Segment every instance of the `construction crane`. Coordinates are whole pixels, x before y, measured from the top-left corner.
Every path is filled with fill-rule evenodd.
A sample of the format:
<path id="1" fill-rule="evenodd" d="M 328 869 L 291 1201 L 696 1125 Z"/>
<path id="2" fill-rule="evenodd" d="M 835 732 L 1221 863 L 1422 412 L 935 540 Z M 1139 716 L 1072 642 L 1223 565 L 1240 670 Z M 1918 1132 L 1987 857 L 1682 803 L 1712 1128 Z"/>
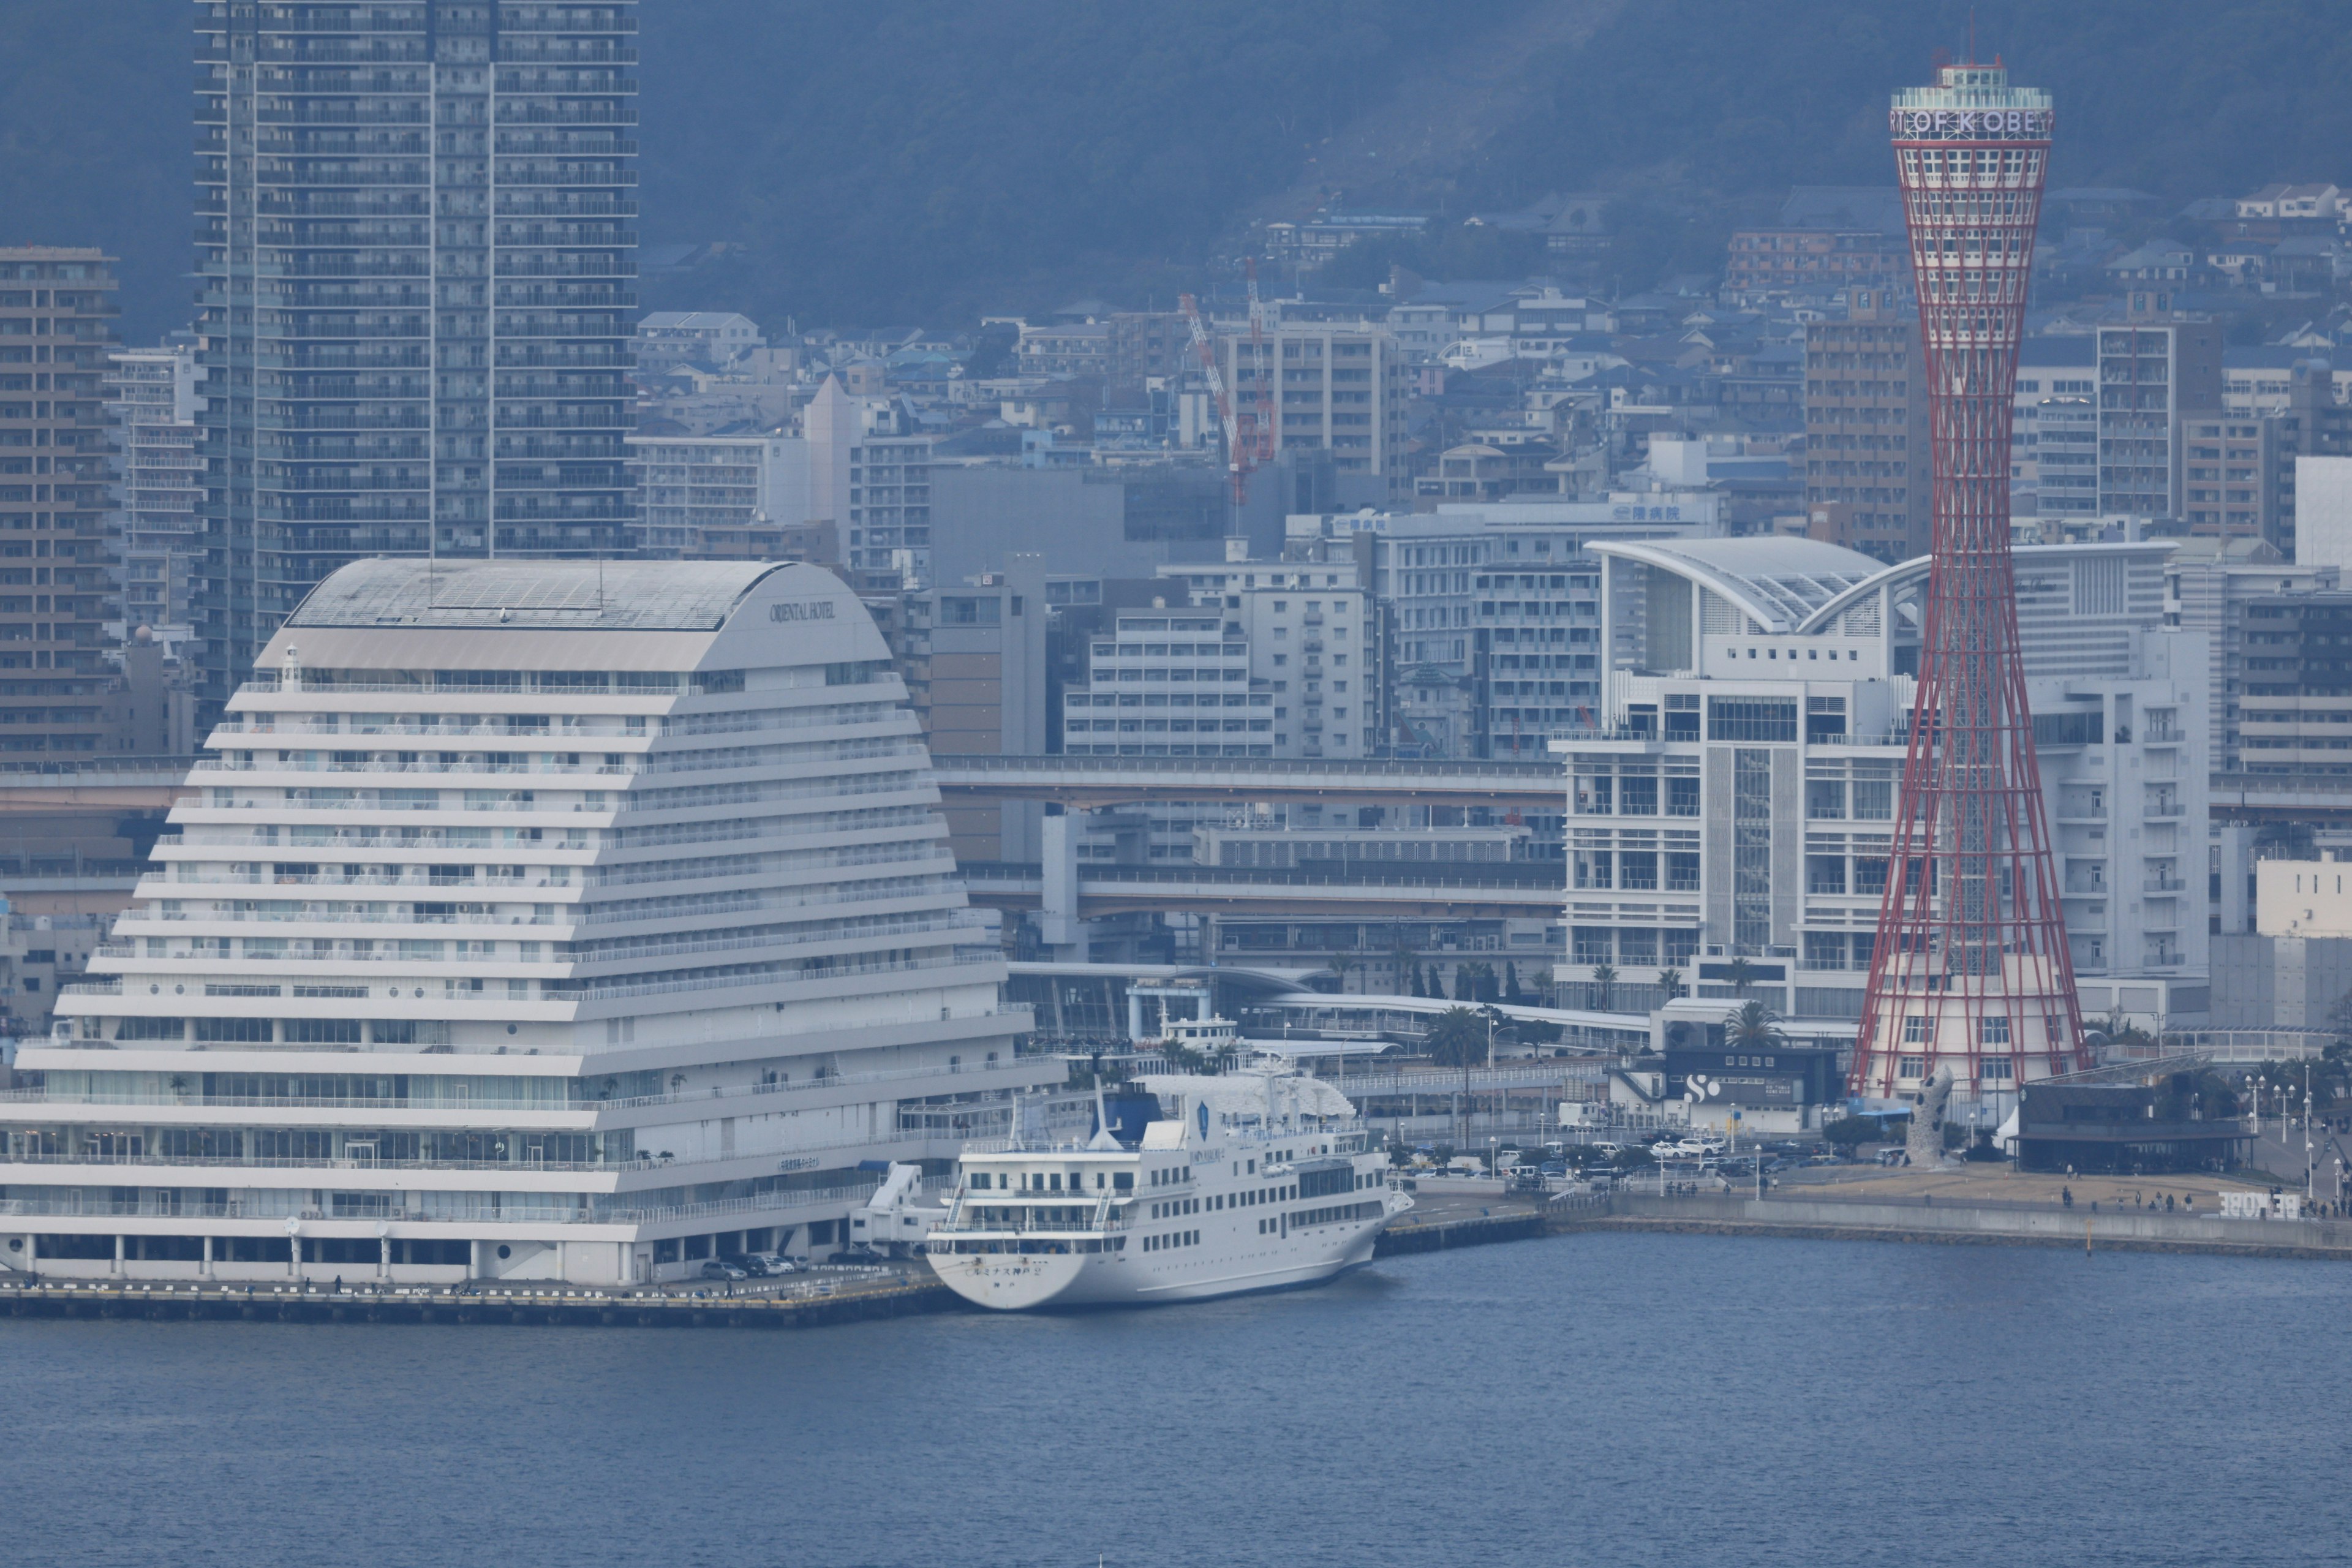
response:
<path id="1" fill-rule="evenodd" d="M 1234 505 L 1238 510 L 1245 499 L 1249 476 L 1271 458 L 1273 447 L 1272 405 L 1267 394 L 1268 367 L 1265 352 L 1265 315 L 1253 263 L 1249 270 L 1249 315 L 1251 330 L 1251 361 L 1258 372 L 1245 393 L 1246 405 L 1240 404 L 1227 383 L 1194 296 L 1186 294 L 1180 297 L 1180 308 L 1188 326 L 1192 345 L 1199 359 L 1216 407 L 1224 444 Z"/>

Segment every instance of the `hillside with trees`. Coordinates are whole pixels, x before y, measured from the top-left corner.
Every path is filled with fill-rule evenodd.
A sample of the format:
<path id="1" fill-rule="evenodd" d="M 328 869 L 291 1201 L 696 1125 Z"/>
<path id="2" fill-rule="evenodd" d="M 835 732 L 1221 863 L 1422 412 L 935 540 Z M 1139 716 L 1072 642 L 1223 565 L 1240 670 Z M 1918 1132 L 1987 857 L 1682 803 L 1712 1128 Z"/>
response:
<path id="1" fill-rule="evenodd" d="M 848 7 L 806 0 L 657 0 L 642 7 L 642 231 L 646 244 L 723 247 L 695 272 L 646 280 L 647 303 L 726 305 L 776 321 L 946 321 L 1086 296 L 1164 305 L 1234 249 L 1250 217 L 1323 198 L 1339 146 L 1370 116 L 1465 121 L 1476 133 L 1386 162 L 1387 177 L 1347 177 L 1349 205 L 1414 206 L 1454 219 L 1567 188 L 1616 192 L 1627 220 L 1613 281 L 1643 288 L 1660 272 L 1719 262 L 1719 230 L 1738 215 L 1769 211 L 1790 184 L 1885 183 L 1885 93 L 1923 78 L 1936 48 L 1966 48 L 1965 1 L 1508 0 L 1437 6 L 1403 0 L 1201 0 L 1176 9 L 1139 0 L 998 0 L 988 5 Z M 2062 135 L 2053 184 L 2136 185 L 2173 202 L 2282 179 L 2352 179 L 2352 0 L 1979 0 L 1978 43 L 2059 95 Z M 191 38 L 188 10 L 172 1 L 0 0 L 0 241 L 103 244 L 123 257 L 127 335 L 149 338 L 188 316 Z M 1454 271 L 1512 259 L 1492 245 L 1453 244 L 1432 263 Z M 1485 80 L 1493 114 L 1473 116 Z"/>

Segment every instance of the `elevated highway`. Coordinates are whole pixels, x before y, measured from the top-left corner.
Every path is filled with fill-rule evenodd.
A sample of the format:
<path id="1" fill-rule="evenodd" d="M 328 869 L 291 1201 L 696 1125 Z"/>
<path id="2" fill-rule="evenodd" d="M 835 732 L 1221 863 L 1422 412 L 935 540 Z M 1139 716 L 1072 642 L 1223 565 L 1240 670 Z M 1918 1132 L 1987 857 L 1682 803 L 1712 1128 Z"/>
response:
<path id="1" fill-rule="evenodd" d="M 1286 870 L 1197 866 L 1135 867 L 1081 863 L 1076 867 L 1077 907 L 1074 913 L 1087 918 L 1135 912 L 1174 912 L 1309 918 L 1559 919 L 1565 900 L 1564 868 L 1557 863 L 1505 863 L 1492 868 L 1493 874 L 1468 874 L 1471 868 L 1433 870 L 1426 874 L 1349 872 L 1324 876 Z M 962 868 L 972 901 L 1011 910 L 1045 908 L 1047 889 L 1044 868 L 1037 863 L 968 862 Z"/>
<path id="2" fill-rule="evenodd" d="M 1174 800 L 1315 803 L 1347 805 L 1415 804 L 1559 813 L 1565 809 L 1565 773 L 1557 762 L 1508 763 L 1427 761 L 1127 757 L 1014 757 L 949 755 L 933 758 L 940 789 L 950 804 L 1036 800 L 1083 809 Z"/>

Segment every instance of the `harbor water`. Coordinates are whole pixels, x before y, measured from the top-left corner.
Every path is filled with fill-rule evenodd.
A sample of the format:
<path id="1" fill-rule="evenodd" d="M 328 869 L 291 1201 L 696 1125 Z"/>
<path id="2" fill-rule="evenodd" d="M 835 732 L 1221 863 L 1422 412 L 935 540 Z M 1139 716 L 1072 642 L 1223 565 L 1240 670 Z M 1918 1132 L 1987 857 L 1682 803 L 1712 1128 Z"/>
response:
<path id="1" fill-rule="evenodd" d="M 0 1484 L 21 1560 L 68 1564 L 493 1564 L 1091 1565 L 1808 1564 L 2281 1564 L 2342 1561 L 2352 1521 L 2341 1474 L 2352 1422 L 2352 1358 L 2340 1348 L 2352 1275 L 2336 1265 L 2139 1254 L 1607 1234 L 1391 1258 L 1318 1289 L 1148 1310 L 1050 1316 L 953 1313 L 799 1332 L 0 1320 L 0 1385 L 11 1435 Z"/>

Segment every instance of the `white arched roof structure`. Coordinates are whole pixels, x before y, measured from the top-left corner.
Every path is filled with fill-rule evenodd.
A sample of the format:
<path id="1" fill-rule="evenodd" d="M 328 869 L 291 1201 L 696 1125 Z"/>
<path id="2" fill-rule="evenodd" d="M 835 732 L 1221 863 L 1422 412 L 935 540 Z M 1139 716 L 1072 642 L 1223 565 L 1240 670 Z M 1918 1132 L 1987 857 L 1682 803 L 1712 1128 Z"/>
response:
<path id="1" fill-rule="evenodd" d="M 1840 546 L 1801 537 L 1762 537 L 1637 542 L 1593 541 L 1586 546 L 1591 552 L 1665 570 L 1704 586 L 1770 633 L 1791 633 L 1828 603 L 1843 597 L 1887 569 L 1871 556 Z"/>

